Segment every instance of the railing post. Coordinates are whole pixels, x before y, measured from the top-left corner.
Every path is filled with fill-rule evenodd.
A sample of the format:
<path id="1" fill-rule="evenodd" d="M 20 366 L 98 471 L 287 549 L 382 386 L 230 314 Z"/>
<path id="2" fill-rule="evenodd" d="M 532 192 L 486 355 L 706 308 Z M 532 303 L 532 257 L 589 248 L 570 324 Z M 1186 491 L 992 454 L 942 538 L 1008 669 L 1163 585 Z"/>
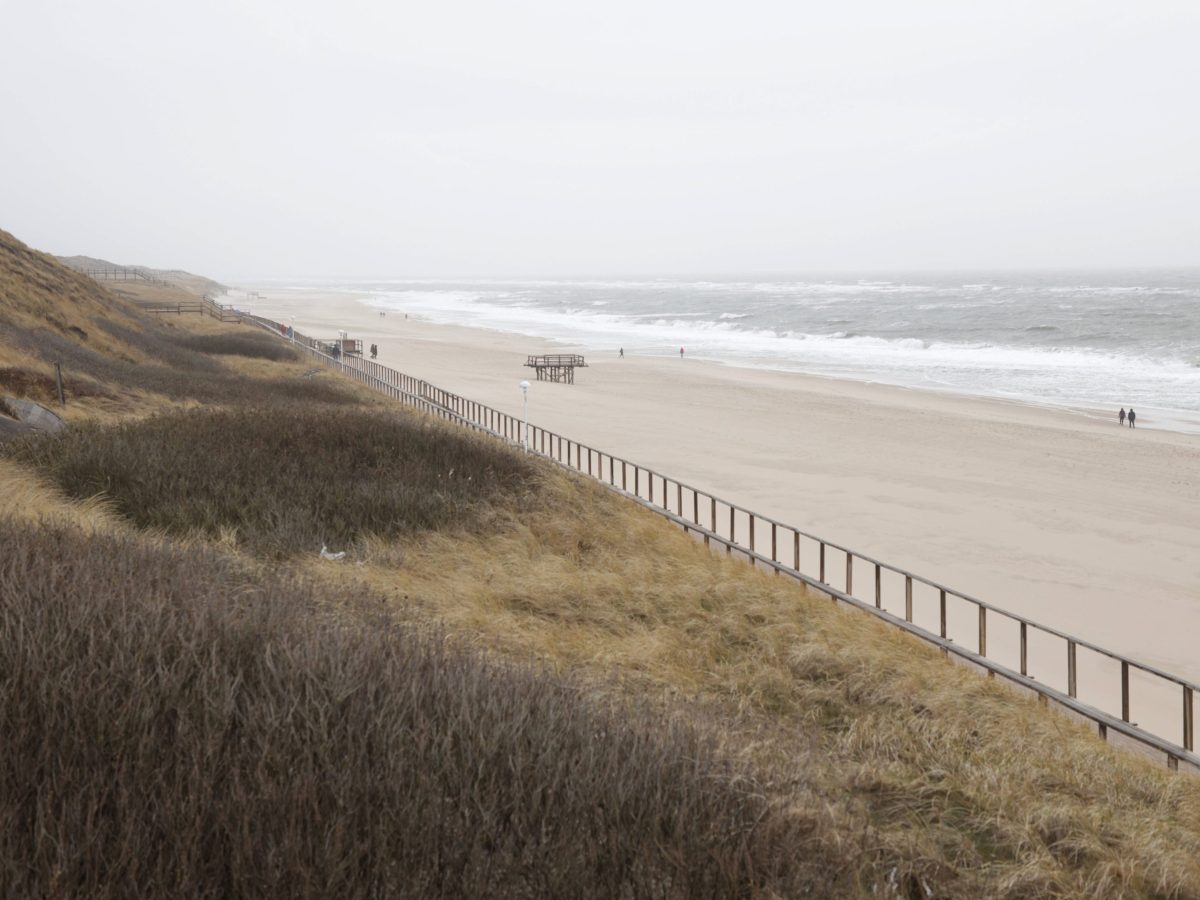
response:
<path id="1" fill-rule="evenodd" d="M 668 480 L 666 476 L 662 476 L 663 482 L 663 486 L 662 505 L 663 509 L 669 511 L 668 486 Z"/>
<path id="2" fill-rule="evenodd" d="M 940 618 L 940 636 L 944 639 L 948 637 L 947 628 L 947 598 L 945 589 L 939 589 L 939 596 Z"/>
<path id="3" fill-rule="evenodd" d="M 986 657 L 987 639 L 986 606 L 978 606 L 979 614 L 979 626 L 978 649 L 979 655 Z"/>
<path id="4" fill-rule="evenodd" d="M 1193 689 L 1185 685 L 1183 689 L 1183 745 L 1186 751 L 1194 751 L 1194 718 Z"/>
<path id="5" fill-rule="evenodd" d="M 640 480 L 639 476 L 640 468 L 635 465 L 634 472 L 634 494 L 640 498 Z"/>
<path id="6" fill-rule="evenodd" d="M 717 502 L 715 497 L 710 497 L 711 503 L 711 529 L 715 534 L 717 531 Z"/>
<path id="7" fill-rule="evenodd" d="M 1121 668 L 1122 715 L 1123 721 L 1130 722 L 1130 694 L 1129 671 L 1129 662 L 1122 659 Z"/>
<path id="8" fill-rule="evenodd" d="M 876 562 L 874 566 L 875 598 L 875 604 L 876 608 L 882 608 L 881 573 L 881 565 Z"/>
<path id="9" fill-rule="evenodd" d="M 680 516 L 683 517 L 682 496 L 682 484 L 677 481 L 677 511 Z"/>
<path id="10" fill-rule="evenodd" d="M 1067 658 L 1068 668 L 1068 695 L 1072 698 L 1077 698 L 1077 673 L 1076 662 L 1077 658 L 1076 645 L 1074 641 L 1068 640 L 1067 645 L 1068 654 Z"/>
<path id="11" fill-rule="evenodd" d="M 794 532 L 793 563 L 793 567 L 798 573 L 800 570 L 800 534 L 798 530 Z"/>
<path id="12" fill-rule="evenodd" d="M 911 575 L 905 575 L 905 617 L 906 621 L 911 623 L 913 620 L 913 588 Z"/>
<path id="13" fill-rule="evenodd" d="M 1024 676 L 1028 676 L 1027 665 L 1027 623 L 1022 621 L 1019 628 L 1020 634 L 1020 673 Z"/>
<path id="14" fill-rule="evenodd" d="M 771 530 L 771 557 L 773 562 L 778 561 L 777 556 L 777 524 L 772 521 Z"/>
<path id="15" fill-rule="evenodd" d="M 696 525 L 699 525 L 698 502 L 698 493 L 693 487 L 692 491 L 693 497 L 693 520 Z"/>
<path id="16" fill-rule="evenodd" d="M 846 550 L 845 594 L 852 595 L 853 577 L 853 554 Z"/>
<path id="17" fill-rule="evenodd" d="M 622 463 L 622 479 L 621 486 L 623 491 L 627 491 L 627 463 L 623 458 Z"/>
<path id="18" fill-rule="evenodd" d="M 751 512 L 749 515 L 749 550 L 753 553 L 755 549 L 755 515 Z"/>
<path id="19" fill-rule="evenodd" d="M 822 541 L 819 546 L 819 581 L 825 584 L 826 554 L 826 544 Z"/>
<path id="20" fill-rule="evenodd" d="M 735 508 L 731 504 L 730 509 L 730 532 L 729 539 L 732 544 L 735 540 Z"/>

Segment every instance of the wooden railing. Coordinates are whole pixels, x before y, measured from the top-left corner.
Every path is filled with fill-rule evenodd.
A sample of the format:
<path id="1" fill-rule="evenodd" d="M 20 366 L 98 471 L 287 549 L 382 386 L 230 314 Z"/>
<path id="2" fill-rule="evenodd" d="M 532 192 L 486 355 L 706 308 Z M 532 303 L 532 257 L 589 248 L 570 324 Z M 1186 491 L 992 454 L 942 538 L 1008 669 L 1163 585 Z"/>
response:
<path id="1" fill-rule="evenodd" d="M 137 267 L 110 267 L 106 268 L 85 268 L 76 270 L 96 280 L 125 282 L 134 281 L 141 281 L 152 284 L 168 284 L 165 280 L 150 275 Z"/>
<path id="2" fill-rule="evenodd" d="M 892 565 L 722 499 L 686 483 L 531 424 L 525 435 L 521 419 L 373 362 L 353 357 L 338 360 L 320 351 L 311 338 L 296 333 L 285 339 L 315 358 L 354 379 L 429 414 L 519 445 L 526 444 L 530 451 L 594 480 L 658 513 L 711 546 L 798 581 L 829 596 L 834 602 L 854 607 L 918 637 L 945 653 L 1045 702 L 1092 723 L 1101 739 L 1159 756 L 1173 771 L 1184 765 L 1200 774 L 1200 759 L 1194 751 L 1194 696 L 1200 685 Z M 1134 719 L 1133 678 L 1143 679 L 1145 688 L 1176 691 L 1179 714 L 1175 729 L 1141 727 Z M 1089 704 L 1080 699 L 1080 659 L 1092 666 L 1108 664 L 1120 689 Z M 1003 624 L 1016 632 L 1003 642 L 1011 657 L 1006 664 L 997 658 L 996 629 Z M 255 315 L 245 317 L 280 337 L 282 325 Z M 1060 659 L 1058 673 L 1047 660 Z M 1039 645 L 1036 656 L 1029 652 L 1034 641 Z M 1099 696 L 1094 684 L 1088 698 Z"/>
<path id="3" fill-rule="evenodd" d="M 525 367 L 551 366 L 569 366 L 586 367 L 585 357 L 578 354 L 549 354 L 545 355 L 528 355 Z"/>

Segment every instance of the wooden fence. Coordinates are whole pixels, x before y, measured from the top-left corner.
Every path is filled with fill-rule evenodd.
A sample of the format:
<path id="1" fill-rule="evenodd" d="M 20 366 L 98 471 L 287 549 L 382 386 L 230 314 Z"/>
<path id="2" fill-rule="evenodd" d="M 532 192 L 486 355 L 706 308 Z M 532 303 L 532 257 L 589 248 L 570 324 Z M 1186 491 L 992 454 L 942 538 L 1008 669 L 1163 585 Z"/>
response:
<path id="1" fill-rule="evenodd" d="M 180 315 L 194 313 L 211 316 L 223 322 L 241 322 L 245 316 L 231 305 L 224 305 L 218 303 L 207 295 L 195 300 L 170 304 L 156 304 L 142 305 L 141 309 L 148 313 L 160 315 L 165 314 L 171 314 Z"/>
<path id="2" fill-rule="evenodd" d="M 525 436 L 521 419 L 373 362 L 355 357 L 336 359 L 320 351 L 317 342 L 300 334 L 280 335 L 287 328 L 266 318 L 246 315 L 246 319 L 291 342 L 325 365 L 423 412 L 520 445 L 528 438 L 528 450 L 590 478 L 658 513 L 708 545 L 811 587 L 837 602 L 864 611 L 939 648 L 947 656 L 978 669 L 1047 704 L 1091 723 L 1103 741 L 1156 756 L 1174 771 L 1183 766 L 1200 775 L 1200 758 L 1194 751 L 1194 696 L 1200 685 L 1001 608 L 931 580 L 734 504 L 686 483 L 531 424 Z M 1134 720 L 1135 682 L 1145 697 L 1173 690 L 1179 704 L 1173 727 L 1143 727 Z M 1086 693 L 1091 704 L 1081 700 L 1080 661 L 1097 677 Z M 1102 684 L 1105 664 L 1111 669 L 1114 690 L 1105 692 Z M 1007 627 L 1006 640 L 995 640 L 1000 627 Z"/>
<path id="3" fill-rule="evenodd" d="M 92 268 L 76 270 L 96 280 L 125 282 L 138 281 L 153 284 L 165 285 L 170 283 L 164 280 L 150 275 L 141 269 L 130 267 L 113 267 L 109 268 Z"/>

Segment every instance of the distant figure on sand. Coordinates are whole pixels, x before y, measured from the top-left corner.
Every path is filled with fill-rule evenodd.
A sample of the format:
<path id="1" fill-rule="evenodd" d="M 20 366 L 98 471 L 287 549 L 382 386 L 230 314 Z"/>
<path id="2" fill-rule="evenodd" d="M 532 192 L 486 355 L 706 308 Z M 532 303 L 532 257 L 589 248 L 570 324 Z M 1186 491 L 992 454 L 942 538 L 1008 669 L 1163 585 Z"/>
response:
<path id="1" fill-rule="evenodd" d="M 1136 412 L 1131 408 L 1128 412 L 1127 418 L 1128 422 L 1130 428 L 1135 428 Z"/>
<path id="2" fill-rule="evenodd" d="M 623 358 L 624 354 L 623 351 L 623 347 L 619 349 L 619 358 Z"/>
<path id="3" fill-rule="evenodd" d="M 372 360 L 376 359 L 377 355 L 378 349 L 376 344 L 372 344 L 370 348 L 371 358 Z"/>
<path id="4" fill-rule="evenodd" d="M 1123 407 L 1120 410 L 1118 415 L 1119 423 L 1122 427 L 1125 423 L 1126 417 L 1126 412 Z"/>
<path id="5" fill-rule="evenodd" d="M 681 345 L 680 350 L 680 357 L 683 358 L 684 356 L 684 349 Z"/>

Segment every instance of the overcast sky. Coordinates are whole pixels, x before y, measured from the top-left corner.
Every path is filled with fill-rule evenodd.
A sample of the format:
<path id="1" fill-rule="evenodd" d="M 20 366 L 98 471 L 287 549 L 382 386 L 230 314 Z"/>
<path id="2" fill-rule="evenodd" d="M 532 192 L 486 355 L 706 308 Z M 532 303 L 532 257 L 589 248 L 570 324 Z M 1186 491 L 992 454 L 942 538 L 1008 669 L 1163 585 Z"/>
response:
<path id="1" fill-rule="evenodd" d="M 571 2 L 567 0 L 376 2 L 0 0 L 0 226 L 42 250 L 187 269 L 226 279 L 279 276 L 562 275 L 1200 264 L 1200 2 L 1080 0 L 904 2 Z"/>

